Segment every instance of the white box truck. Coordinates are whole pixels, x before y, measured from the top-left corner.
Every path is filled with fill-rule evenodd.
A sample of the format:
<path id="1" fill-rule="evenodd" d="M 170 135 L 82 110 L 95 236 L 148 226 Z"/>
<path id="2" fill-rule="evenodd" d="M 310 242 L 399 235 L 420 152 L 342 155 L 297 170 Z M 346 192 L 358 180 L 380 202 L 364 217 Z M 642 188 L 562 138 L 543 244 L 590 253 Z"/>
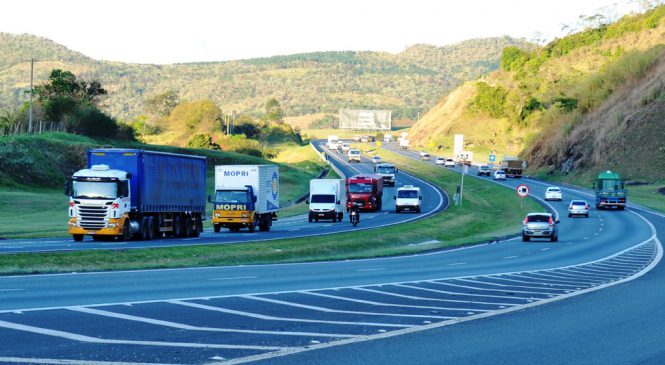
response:
<path id="1" fill-rule="evenodd" d="M 346 206 L 346 198 L 344 180 L 338 179 L 314 179 L 310 181 L 310 194 L 307 203 L 309 206 L 308 222 L 317 221 L 320 219 L 330 219 L 334 222 L 341 222 L 343 219 L 343 210 Z"/>
<path id="2" fill-rule="evenodd" d="M 261 231 L 269 231 L 279 209 L 279 170 L 277 165 L 220 165 L 215 167 L 215 193 L 213 201 L 214 209 L 212 218 L 214 231 L 219 232 L 222 227 L 227 228 L 232 231 L 238 231 L 245 226 L 253 233 L 258 226 Z"/>
<path id="3" fill-rule="evenodd" d="M 336 150 L 338 147 L 339 139 L 337 135 L 329 135 L 327 140 L 327 144 L 328 148 L 332 150 Z"/>
<path id="4" fill-rule="evenodd" d="M 407 150 L 409 147 L 409 140 L 404 138 L 401 138 L 399 142 L 399 148 L 405 150 Z"/>

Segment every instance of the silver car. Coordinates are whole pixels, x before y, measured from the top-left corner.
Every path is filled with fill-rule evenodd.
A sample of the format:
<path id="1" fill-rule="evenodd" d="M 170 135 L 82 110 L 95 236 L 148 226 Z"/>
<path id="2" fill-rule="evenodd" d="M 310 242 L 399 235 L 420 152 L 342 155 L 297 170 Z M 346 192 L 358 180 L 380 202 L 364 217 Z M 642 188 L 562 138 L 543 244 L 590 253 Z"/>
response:
<path id="1" fill-rule="evenodd" d="M 528 242 L 533 238 L 548 238 L 552 242 L 558 241 L 558 226 L 559 220 L 554 217 L 551 213 L 529 213 L 526 217 L 523 224 L 522 239 L 524 242 Z"/>
<path id="2" fill-rule="evenodd" d="M 569 205 L 568 212 L 568 217 L 572 217 L 574 215 L 582 215 L 588 218 L 589 216 L 589 211 L 590 207 L 588 203 L 586 201 L 582 200 L 572 200 Z"/>

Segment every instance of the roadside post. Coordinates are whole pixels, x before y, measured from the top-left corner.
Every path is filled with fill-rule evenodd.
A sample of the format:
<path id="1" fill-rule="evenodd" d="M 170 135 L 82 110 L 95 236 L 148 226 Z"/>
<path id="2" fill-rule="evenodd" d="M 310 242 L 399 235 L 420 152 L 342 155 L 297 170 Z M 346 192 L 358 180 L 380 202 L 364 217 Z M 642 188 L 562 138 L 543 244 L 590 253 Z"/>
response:
<path id="1" fill-rule="evenodd" d="M 468 173 L 468 165 L 463 165 L 462 170 L 461 183 L 460 190 L 459 203 L 460 207 L 462 206 L 463 196 L 464 179 L 464 175 Z"/>
<path id="2" fill-rule="evenodd" d="M 521 198 L 520 201 L 520 207 L 522 210 L 523 206 L 523 202 L 524 198 L 528 196 L 529 192 L 529 189 L 527 185 L 523 184 L 520 184 L 516 189 L 516 191 L 517 195 Z"/>

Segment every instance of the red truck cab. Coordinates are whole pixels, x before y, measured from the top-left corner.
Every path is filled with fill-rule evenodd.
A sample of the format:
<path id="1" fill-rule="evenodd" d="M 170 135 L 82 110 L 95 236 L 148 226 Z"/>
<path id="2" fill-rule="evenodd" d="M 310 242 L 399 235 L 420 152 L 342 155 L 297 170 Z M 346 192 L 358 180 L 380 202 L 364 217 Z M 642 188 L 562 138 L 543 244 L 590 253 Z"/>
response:
<path id="1" fill-rule="evenodd" d="M 356 201 L 362 203 L 361 209 L 366 210 L 377 211 L 381 210 L 382 205 L 383 185 L 383 177 L 375 174 L 359 174 L 346 179 L 347 207 L 348 212 Z"/>

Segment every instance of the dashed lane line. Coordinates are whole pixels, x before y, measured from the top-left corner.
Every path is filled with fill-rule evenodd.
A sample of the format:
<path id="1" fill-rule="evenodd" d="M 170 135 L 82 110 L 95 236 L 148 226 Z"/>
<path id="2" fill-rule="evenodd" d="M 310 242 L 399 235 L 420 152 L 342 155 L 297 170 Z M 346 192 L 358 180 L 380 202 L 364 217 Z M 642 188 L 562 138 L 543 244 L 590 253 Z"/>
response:
<path id="1" fill-rule="evenodd" d="M 240 276 L 236 277 L 230 277 L 212 278 L 207 280 L 214 281 L 220 281 L 231 280 L 250 279 L 255 279 L 259 277 L 257 276 Z"/>

